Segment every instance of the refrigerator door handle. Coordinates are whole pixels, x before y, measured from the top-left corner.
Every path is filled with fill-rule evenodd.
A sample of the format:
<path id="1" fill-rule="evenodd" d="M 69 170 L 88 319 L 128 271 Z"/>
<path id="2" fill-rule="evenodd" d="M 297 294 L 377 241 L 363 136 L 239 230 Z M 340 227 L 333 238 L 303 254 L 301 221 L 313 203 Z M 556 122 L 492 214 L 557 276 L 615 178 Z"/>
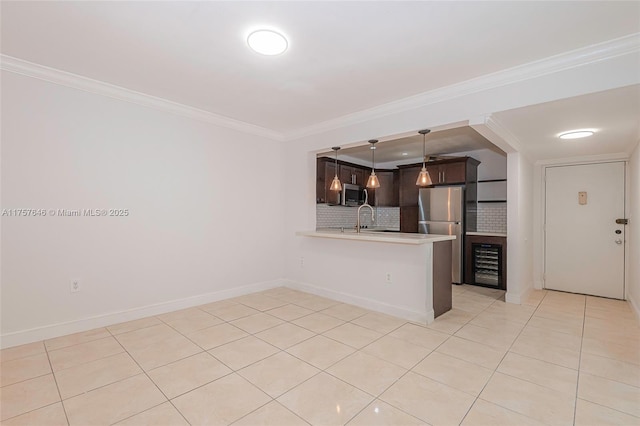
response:
<path id="1" fill-rule="evenodd" d="M 417 223 L 422 224 L 450 224 L 459 225 L 462 223 L 459 221 L 426 221 L 422 220 Z"/>

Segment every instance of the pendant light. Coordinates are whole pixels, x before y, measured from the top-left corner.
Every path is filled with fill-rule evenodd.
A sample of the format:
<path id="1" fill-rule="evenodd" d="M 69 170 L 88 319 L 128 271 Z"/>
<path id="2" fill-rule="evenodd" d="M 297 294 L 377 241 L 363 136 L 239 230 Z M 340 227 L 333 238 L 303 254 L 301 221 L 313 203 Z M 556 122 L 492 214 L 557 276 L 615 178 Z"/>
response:
<path id="1" fill-rule="evenodd" d="M 330 190 L 335 191 L 340 191 L 342 190 L 342 186 L 340 181 L 338 177 L 338 165 L 337 161 L 338 155 L 338 150 L 342 149 L 340 148 L 342 147 L 331 147 L 333 148 L 331 149 L 335 151 L 335 175 L 330 187 Z"/>
<path id="2" fill-rule="evenodd" d="M 375 148 L 376 150 L 375 144 L 379 141 L 377 140 L 370 140 L 368 141 L 371 145 L 370 149 L 372 150 L 372 170 L 371 174 L 368 179 L 366 186 L 367 188 L 371 188 L 375 189 L 380 187 L 380 184 L 378 178 L 375 173 Z"/>
<path id="3" fill-rule="evenodd" d="M 432 181 L 430 177 L 429 173 L 426 168 L 426 136 L 430 131 L 429 129 L 425 129 L 418 132 L 418 133 L 423 135 L 423 165 L 420 173 L 416 181 L 416 185 L 421 186 L 427 186 L 432 185 Z"/>

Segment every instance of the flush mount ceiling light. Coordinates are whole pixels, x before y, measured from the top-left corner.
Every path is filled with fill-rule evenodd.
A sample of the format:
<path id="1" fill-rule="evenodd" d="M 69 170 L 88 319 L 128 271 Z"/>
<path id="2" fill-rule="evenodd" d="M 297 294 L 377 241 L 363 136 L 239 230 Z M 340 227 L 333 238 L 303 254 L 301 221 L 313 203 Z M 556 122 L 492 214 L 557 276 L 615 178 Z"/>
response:
<path id="1" fill-rule="evenodd" d="M 367 188 L 371 188 L 375 189 L 380 187 L 380 184 L 378 178 L 375 173 L 375 148 L 376 150 L 375 144 L 379 141 L 377 140 L 370 140 L 368 141 L 371 145 L 370 149 L 372 150 L 372 170 L 371 174 L 368 179 L 366 186 Z"/>
<path id="2" fill-rule="evenodd" d="M 340 191 L 342 190 L 342 186 L 340 180 L 339 181 L 337 170 L 338 172 L 338 165 L 337 161 L 338 157 L 338 150 L 342 149 L 340 148 L 342 147 L 331 147 L 333 148 L 331 149 L 335 151 L 335 169 L 336 171 L 335 176 L 331 184 L 330 189 L 330 190 L 335 191 Z"/>
<path id="3" fill-rule="evenodd" d="M 579 130 L 574 130 L 566 132 L 559 134 L 558 138 L 565 139 L 576 139 L 583 138 L 591 136 L 595 133 L 594 130 L 586 129 L 583 129 Z"/>
<path id="4" fill-rule="evenodd" d="M 423 134 L 423 165 L 416 182 L 416 186 L 427 186 L 432 185 L 432 181 L 430 177 L 429 173 L 426 168 L 426 134 L 430 133 L 430 129 L 419 130 L 419 134 Z"/>
<path id="5" fill-rule="evenodd" d="M 251 49 L 260 54 L 272 56 L 281 54 L 287 50 L 288 46 L 288 40 L 281 34 L 273 30 L 262 29 L 251 32 L 247 38 L 247 43 Z"/>

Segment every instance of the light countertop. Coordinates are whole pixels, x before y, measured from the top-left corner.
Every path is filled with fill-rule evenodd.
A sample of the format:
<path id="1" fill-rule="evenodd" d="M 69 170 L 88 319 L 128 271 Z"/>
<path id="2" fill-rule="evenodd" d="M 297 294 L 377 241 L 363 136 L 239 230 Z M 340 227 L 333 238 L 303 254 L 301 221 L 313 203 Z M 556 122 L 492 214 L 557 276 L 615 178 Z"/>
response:
<path id="1" fill-rule="evenodd" d="M 454 240 L 457 237 L 450 235 L 420 234 L 411 233 L 389 232 L 380 232 L 363 230 L 360 234 L 350 229 L 343 232 L 340 230 L 333 230 L 302 231 L 295 232 L 297 236 L 336 239 L 364 241 L 401 244 L 416 245 L 429 244 L 442 241 Z"/>
<path id="2" fill-rule="evenodd" d="M 471 236 L 483 236 L 502 237 L 507 237 L 507 233 L 484 232 L 467 232 L 466 235 Z"/>

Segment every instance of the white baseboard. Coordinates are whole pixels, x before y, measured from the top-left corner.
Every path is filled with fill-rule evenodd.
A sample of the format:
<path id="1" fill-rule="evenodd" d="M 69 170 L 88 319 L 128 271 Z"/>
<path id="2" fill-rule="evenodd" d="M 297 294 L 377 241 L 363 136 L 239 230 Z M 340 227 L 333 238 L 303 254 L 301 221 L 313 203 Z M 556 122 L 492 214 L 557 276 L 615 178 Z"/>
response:
<path id="1" fill-rule="evenodd" d="M 392 305 L 379 301 L 332 290 L 305 283 L 289 280 L 284 280 L 284 286 L 297 290 L 325 297 L 342 302 L 394 316 L 414 322 L 424 324 L 431 324 L 434 320 L 434 313 L 433 308 L 424 312 L 415 311 L 404 307 Z"/>
<path id="2" fill-rule="evenodd" d="M 525 290 L 520 293 L 515 294 L 515 293 L 507 291 L 505 295 L 505 302 L 510 303 L 517 304 L 521 304 L 524 302 L 523 301 L 527 300 L 530 294 L 533 289 L 532 287 L 527 287 Z"/>
<path id="3" fill-rule="evenodd" d="M 0 336 L 0 348 L 6 348 L 61 336 L 107 326 L 192 307 L 217 301 L 240 296 L 285 285 L 285 280 L 272 280 L 214 292 L 126 310 L 99 315 L 61 323 L 8 333 Z"/>

